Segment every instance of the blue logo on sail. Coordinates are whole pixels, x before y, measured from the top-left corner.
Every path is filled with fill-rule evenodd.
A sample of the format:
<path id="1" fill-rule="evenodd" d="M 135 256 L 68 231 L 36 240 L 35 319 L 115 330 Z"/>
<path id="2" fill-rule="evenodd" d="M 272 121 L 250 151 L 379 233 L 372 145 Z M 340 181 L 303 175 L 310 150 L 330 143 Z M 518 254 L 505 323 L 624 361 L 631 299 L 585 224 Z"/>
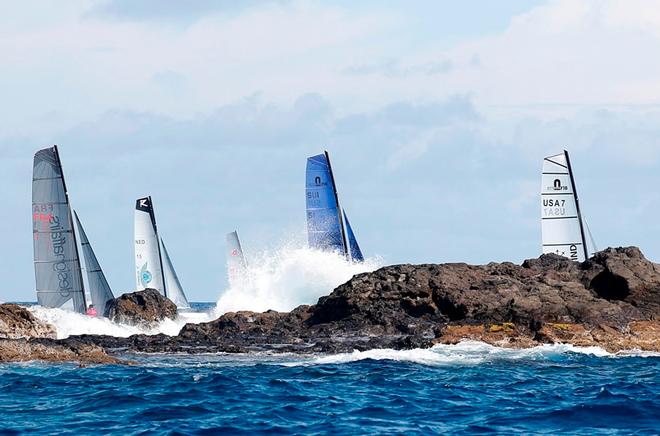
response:
<path id="1" fill-rule="evenodd" d="M 140 274 L 140 280 L 143 287 L 147 287 L 147 286 L 152 280 L 152 274 L 147 269 L 147 263 L 146 263 L 141 267 Z"/>

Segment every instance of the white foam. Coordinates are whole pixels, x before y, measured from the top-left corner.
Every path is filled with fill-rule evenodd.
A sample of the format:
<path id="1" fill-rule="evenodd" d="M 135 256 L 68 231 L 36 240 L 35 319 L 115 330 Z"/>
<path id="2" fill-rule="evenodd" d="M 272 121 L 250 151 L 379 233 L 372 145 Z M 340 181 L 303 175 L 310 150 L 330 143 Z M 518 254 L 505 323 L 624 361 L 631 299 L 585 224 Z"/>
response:
<path id="1" fill-rule="evenodd" d="M 260 312 L 268 310 L 288 311 L 300 305 L 316 303 L 319 297 L 327 295 L 339 285 L 346 282 L 355 274 L 372 271 L 381 266 L 382 258 L 370 258 L 361 263 L 347 262 L 342 255 L 293 246 L 290 244 L 273 251 L 264 251 L 254 256 L 250 256 L 246 279 L 234 284 L 221 294 L 216 306 L 216 313 L 220 314 L 232 311 L 245 310 Z"/>
<path id="2" fill-rule="evenodd" d="M 482 342 L 474 341 L 464 341 L 454 345 L 437 345 L 428 349 L 397 350 L 389 349 L 377 349 L 310 358 L 301 361 L 287 362 L 285 366 L 338 364 L 350 363 L 365 360 L 385 360 L 409 362 L 432 366 L 454 365 L 458 364 L 467 365 L 476 365 L 497 360 L 510 360 L 514 361 L 527 360 L 543 360 L 571 353 L 586 354 L 601 358 L 644 357 L 660 357 L 660 353 L 636 351 L 628 351 L 616 353 L 610 353 L 599 347 L 578 347 L 566 344 L 547 344 L 525 349 L 516 349 L 496 347 Z"/>
<path id="3" fill-rule="evenodd" d="M 58 340 L 71 336 L 85 334 L 104 335 L 120 337 L 126 337 L 136 334 L 145 334 L 152 335 L 162 333 L 175 337 L 186 323 L 197 323 L 209 321 L 215 318 L 213 314 L 201 312 L 180 313 L 177 320 L 164 320 L 154 328 L 148 329 L 116 323 L 102 317 L 93 317 L 58 308 L 47 308 L 40 306 L 32 306 L 27 308 L 39 319 L 55 326 Z"/>

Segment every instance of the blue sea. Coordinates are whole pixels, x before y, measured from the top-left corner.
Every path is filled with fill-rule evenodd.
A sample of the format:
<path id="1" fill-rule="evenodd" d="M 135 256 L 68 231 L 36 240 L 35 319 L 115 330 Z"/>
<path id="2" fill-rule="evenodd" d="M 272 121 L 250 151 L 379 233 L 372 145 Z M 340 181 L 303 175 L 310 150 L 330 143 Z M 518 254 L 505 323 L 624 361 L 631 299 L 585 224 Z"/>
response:
<path id="1" fill-rule="evenodd" d="M 605 434 L 660 434 L 660 356 L 648 354 L 610 355 L 599 349 L 578 349 L 567 346 L 547 346 L 526 350 L 506 350 L 479 343 L 467 342 L 456 345 L 406 351 L 376 350 L 327 356 L 267 355 L 155 355 L 133 354 L 121 356 L 136 361 L 134 366 L 115 365 L 79 367 L 74 364 L 0 364 L 0 426 L 4 433 L 139 434 L 426 434 L 448 433 Z"/>

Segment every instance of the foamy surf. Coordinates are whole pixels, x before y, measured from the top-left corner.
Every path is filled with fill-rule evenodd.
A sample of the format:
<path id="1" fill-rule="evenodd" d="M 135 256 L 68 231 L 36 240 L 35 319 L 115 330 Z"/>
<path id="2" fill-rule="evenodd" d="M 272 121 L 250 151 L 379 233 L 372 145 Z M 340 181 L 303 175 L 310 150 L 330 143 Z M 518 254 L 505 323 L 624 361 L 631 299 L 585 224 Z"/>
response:
<path id="1" fill-rule="evenodd" d="M 286 246 L 273 251 L 265 251 L 250 257 L 245 280 L 234 283 L 224 291 L 217 302 L 216 311 L 218 315 L 232 311 L 246 310 L 261 312 L 271 309 L 278 311 L 288 311 L 302 304 L 313 304 L 322 296 L 327 295 L 338 286 L 344 283 L 356 274 L 372 271 L 382 266 L 382 258 L 369 258 L 361 263 L 347 262 L 344 257 L 338 254 L 305 248 L 290 246 Z"/>
<path id="2" fill-rule="evenodd" d="M 633 350 L 611 353 L 599 347 L 581 347 L 565 344 L 547 344 L 525 349 L 515 349 L 498 347 L 478 341 L 463 341 L 454 345 L 437 345 L 428 349 L 395 350 L 391 349 L 376 349 L 365 351 L 356 351 L 325 356 L 320 356 L 305 360 L 282 363 L 286 366 L 313 365 L 326 365 L 343 364 L 368 360 L 385 360 L 415 363 L 430 366 L 461 365 L 477 365 L 498 360 L 522 361 L 527 360 L 546 360 L 572 353 L 589 355 L 601 358 L 643 357 L 660 357 L 660 353 Z"/>
<path id="3" fill-rule="evenodd" d="M 212 313 L 198 312 L 182 312 L 176 320 L 164 320 L 155 327 L 150 329 L 116 323 L 102 317 L 92 317 L 67 310 L 55 308 L 46 308 L 38 305 L 27 308 L 39 319 L 54 326 L 56 330 L 58 339 L 63 339 L 71 336 L 84 334 L 113 336 L 118 337 L 128 337 L 135 334 L 145 334 L 149 335 L 164 334 L 175 337 L 186 323 L 198 323 L 210 321 L 215 318 Z"/>

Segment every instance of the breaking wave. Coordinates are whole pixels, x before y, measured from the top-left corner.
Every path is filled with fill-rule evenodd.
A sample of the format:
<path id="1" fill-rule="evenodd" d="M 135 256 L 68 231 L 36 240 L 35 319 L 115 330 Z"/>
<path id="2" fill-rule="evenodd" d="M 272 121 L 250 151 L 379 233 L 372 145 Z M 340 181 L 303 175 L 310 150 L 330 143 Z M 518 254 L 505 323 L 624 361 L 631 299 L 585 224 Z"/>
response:
<path id="1" fill-rule="evenodd" d="M 633 350 L 616 353 L 610 353 L 599 347 L 581 347 L 565 344 L 548 344 L 526 349 L 503 348 L 476 341 L 463 341 L 454 345 L 437 345 L 428 349 L 395 350 L 391 349 L 377 349 L 317 357 L 305 360 L 285 363 L 286 366 L 342 364 L 368 360 L 384 360 L 414 363 L 431 366 L 460 365 L 478 365 L 501 360 L 522 361 L 531 361 L 550 360 L 573 353 L 603 358 L 638 357 L 660 357 L 660 353 Z"/>
<path id="2" fill-rule="evenodd" d="M 154 328 L 150 329 L 115 323 L 106 318 L 89 316 L 58 308 L 47 308 L 37 305 L 28 308 L 37 318 L 54 326 L 56 330 L 58 339 L 63 339 L 75 335 L 89 334 L 122 337 L 126 337 L 136 334 L 146 334 L 151 335 L 161 333 L 172 336 L 176 336 L 186 323 L 200 323 L 214 319 L 213 314 L 204 312 L 180 313 L 177 320 L 164 320 Z"/>
<path id="3" fill-rule="evenodd" d="M 285 246 L 273 251 L 264 251 L 250 258 L 247 273 L 243 280 L 238 280 L 222 293 L 216 305 L 216 312 L 220 314 L 232 311 L 247 310 L 261 312 L 271 309 L 278 311 L 288 311 L 302 304 L 314 304 L 320 296 L 328 295 L 333 289 L 349 280 L 353 275 L 374 270 L 382 266 L 382 258 L 370 258 L 361 263 L 348 262 L 339 254 L 291 246 Z"/>

